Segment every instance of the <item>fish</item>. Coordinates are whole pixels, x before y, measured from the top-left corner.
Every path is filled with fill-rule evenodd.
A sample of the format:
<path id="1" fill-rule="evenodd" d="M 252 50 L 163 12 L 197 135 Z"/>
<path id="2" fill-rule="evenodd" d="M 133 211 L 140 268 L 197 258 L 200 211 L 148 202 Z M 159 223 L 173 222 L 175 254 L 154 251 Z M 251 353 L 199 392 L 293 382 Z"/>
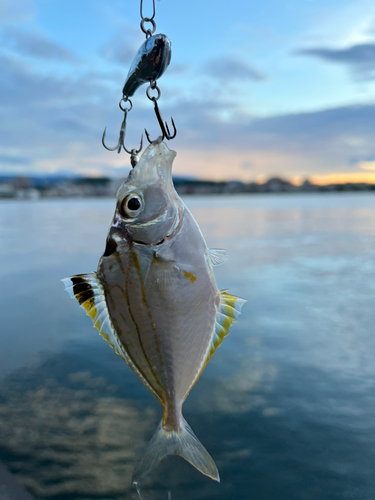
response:
<path id="1" fill-rule="evenodd" d="M 197 223 L 175 190 L 172 178 L 172 164 L 176 155 L 160 138 L 147 146 L 138 163 L 118 190 L 114 216 L 107 236 L 105 249 L 95 273 L 76 275 L 63 280 L 67 291 L 83 308 L 101 335 L 115 351 L 130 367 L 163 406 L 163 417 L 145 452 L 136 465 L 133 477 L 135 482 L 152 470 L 165 456 L 175 454 L 181 456 L 206 476 L 219 482 L 219 474 L 213 459 L 195 435 L 182 414 L 182 404 L 232 325 L 237 319 L 245 300 L 217 287 L 213 267 L 227 261 L 226 251 L 219 249 L 209 249 Z"/>
<path id="2" fill-rule="evenodd" d="M 158 34 L 150 37 L 141 45 L 130 67 L 123 89 L 123 96 L 126 98 L 133 96 L 139 87 L 148 82 L 156 81 L 163 75 L 170 63 L 171 59 L 171 43 L 167 36 L 163 34 Z"/>

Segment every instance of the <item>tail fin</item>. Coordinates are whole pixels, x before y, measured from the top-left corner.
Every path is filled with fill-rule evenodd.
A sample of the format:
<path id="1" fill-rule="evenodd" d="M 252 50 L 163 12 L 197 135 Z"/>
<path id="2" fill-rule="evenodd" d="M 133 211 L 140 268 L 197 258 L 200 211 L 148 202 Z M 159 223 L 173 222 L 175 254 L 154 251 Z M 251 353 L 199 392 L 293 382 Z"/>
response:
<path id="1" fill-rule="evenodd" d="M 158 465 L 161 460 L 167 456 L 174 454 L 179 455 L 199 470 L 202 474 L 206 475 L 212 479 L 220 482 L 219 474 L 216 466 L 213 460 L 207 451 L 195 435 L 190 427 L 184 419 L 182 419 L 180 431 L 168 431 L 164 429 L 161 422 L 146 449 L 145 453 L 136 466 L 133 476 L 133 481 L 137 482 L 138 478 L 145 475 Z"/>

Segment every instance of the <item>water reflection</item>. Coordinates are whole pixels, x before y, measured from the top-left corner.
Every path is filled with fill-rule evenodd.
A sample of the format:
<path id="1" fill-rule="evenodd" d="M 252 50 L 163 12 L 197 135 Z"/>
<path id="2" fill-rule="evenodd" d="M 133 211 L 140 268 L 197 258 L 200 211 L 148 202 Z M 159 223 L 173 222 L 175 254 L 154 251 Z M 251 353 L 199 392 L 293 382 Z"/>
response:
<path id="1" fill-rule="evenodd" d="M 217 462 L 222 480 L 220 486 L 207 479 L 178 457 L 170 457 L 141 485 L 145 500 L 167 499 L 166 491 L 171 488 L 173 500 L 195 499 L 326 500 L 372 499 L 375 486 L 373 467 L 375 456 L 375 338 L 373 334 L 375 278 L 375 209 L 372 195 L 333 195 L 191 198 L 187 200 L 211 247 L 226 248 L 231 260 L 216 269 L 219 286 L 248 299 L 240 320 L 213 358 L 183 406 L 186 419 Z M 161 415 L 160 405 L 93 329 L 89 321 L 64 292 L 60 277 L 95 270 L 113 211 L 113 200 L 74 202 L 56 200 L 31 204 L 16 202 L 0 204 L 1 311 L 0 392 L 0 457 L 36 497 L 57 500 L 101 500 L 137 498 L 129 482 L 136 456 L 154 432 Z"/>
<path id="2" fill-rule="evenodd" d="M 144 498 L 165 500 L 167 488 L 172 490 L 172 498 L 184 499 L 227 498 L 302 498 L 313 499 L 354 498 L 357 490 L 363 492 L 374 485 L 372 470 L 374 455 L 374 436 L 369 440 L 367 421 L 373 431 L 373 425 L 361 411 L 352 411 L 361 398 L 351 401 L 351 388 L 344 391 L 341 383 L 319 371 L 292 368 L 284 363 L 278 369 L 255 356 L 232 373 L 219 379 L 208 377 L 202 379 L 187 400 L 185 415 L 195 431 L 212 453 L 220 470 L 222 482 L 219 486 L 203 477 L 179 457 L 170 457 L 141 485 Z M 21 482 L 38 498 L 59 499 L 115 499 L 136 498 L 130 483 L 134 460 L 153 432 L 160 417 L 157 405 L 133 374 L 122 364 L 113 363 L 113 353 L 82 344 L 69 346 L 60 355 L 45 355 L 39 366 L 25 372 L 20 371 L 7 378 L 0 387 L 0 458 L 5 461 Z M 373 400 L 367 409 L 375 409 Z"/>
<path id="3" fill-rule="evenodd" d="M 35 496 L 42 498 L 99 498 L 99 495 L 125 498 L 124 493 L 130 491 L 131 480 L 134 458 L 145 443 L 143 434 L 155 426 L 155 410 L 148 406 L 140 408 L 129 393 L 126 399 L 116 397 L 116 385 L 107 380 L 108 372 L 98 376 L 89 369 L 90 363 L 82 362 L 81 355 L 74 355 L 70 349 L 70 354 L 47 356 L 40 366 L 25 373 L 18 373 L 1 386 L 0 427 L 1 454 L 22 483 L 26 485 Z"/>
<path id="4" fill-rule="evenodd" d="M 58 355 L 44 355 L 40 365 L 26 371 L 19 371 L 8 377 L 0 387 L 0 458 L 4 460 L 22 483 L 38 498 L 127 498 L 134 493 L 131 483 L 134 461 L 155 429 L 161 414 L 156 409 L 157 404 L 124 364 L 112 363 L 114 353 L 82 344 L 70 346 Z M 215 441 L 221 434 L 221 422 L 227 414 L 238 414 L 261 408 L 266 416 L 273 415 L 274 409 L 267 407 L 266 398 L 250 394 L 272 380 L 275 375 L 272 369 L 261 367 L 262 374 L 253 365 L 251 371 L 225 376 L 219 380 L 206 380 L 187 409 L 186 416 L 205 442 L 217 455 L 222 468 L 241 460 L 248 460 L 252 451 L 230 432 L 224 438 L 225 445 L 216 446 Z M 142 482 L 142 491 L 155 493 L 168 487 L 182 489 L 192 481 L 207 488 L 206 479 L 177 457 L 171 457 L 161 467 L 163 473 L 158 472 Z M 196 498 L 206 498 L 202 492 L 196 492 Z M 209 397 L 205 386 L 208 381 L 210 386 Z M 212 422 L 215 429 L 213 433 L 209 432 Z M 217 487 L 213 484 L 209 488 L 212 492 Z M 84 351 L 90 358 L 81 357 Z"/>

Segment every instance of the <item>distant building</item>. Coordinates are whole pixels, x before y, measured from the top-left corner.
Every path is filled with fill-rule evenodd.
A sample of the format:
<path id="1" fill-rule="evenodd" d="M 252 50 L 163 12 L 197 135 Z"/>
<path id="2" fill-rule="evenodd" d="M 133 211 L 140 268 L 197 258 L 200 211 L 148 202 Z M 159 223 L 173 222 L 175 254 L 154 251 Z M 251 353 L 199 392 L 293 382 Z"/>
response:
<path id="1" fill-rule="evenodd" d="M 12 183 L 1 183 L 0 186 L 0 198 L 13 198 L 15 195 L 16 190 L 15 189 Z"/>
<path id="2" fill-rule="evenodd" d="M 307 179 L 302 183 L 301 187 L 300 185 L 300 190 L 304 192 L 316 192 L 319 188 L 317 185 L 313 184 Z"/>
<path id="3" fill-rule="evenodd" d="M 25 189 L 16 189 L 15 192 L 15 198 L 19 199 L 30 200 L 35 200 L 40 199 L 41 195 L 40 191 L 34 188 L 27 188 Z"/>
<path id="4" fill-rule="evenodd" d="M 285 180 L 280 178 L 275 177 L 270 179 L 265 183 L 261 185 L 261 190 L 265 192 L 287 192 L 294 191 L 296 190 L 296 186 Z"/>

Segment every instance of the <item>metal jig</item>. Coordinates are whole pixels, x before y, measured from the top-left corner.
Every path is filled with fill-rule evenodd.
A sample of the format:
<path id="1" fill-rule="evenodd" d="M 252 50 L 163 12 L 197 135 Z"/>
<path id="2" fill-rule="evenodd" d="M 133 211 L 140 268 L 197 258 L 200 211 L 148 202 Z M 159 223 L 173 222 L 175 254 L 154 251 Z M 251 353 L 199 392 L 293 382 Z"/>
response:
<path id="1" fill-rule="evenodd" d="M 167 123 L 163 121 L 157 102 L 161 95 L 161 91 L 155 82 L 151 82 L 149 86 L 146 91 L 146 94 L 149 100 L 151 100 L 154 104 L 154 108 L 155 114 L 159 124 L 162 134 L 162 140 L 166 139 L 170 140 L 176 137 L 177 131 L 173 118 L 171 118 L 173 129 L 173 134 L 171 134 Z M 157 91 L 157 96 L 150 96 L 149 92 L 151 89 Z M 145 132 L 147 139 L 150 143 L 152 142 L 148 133 L 145 128 Z"/>
<path id="2" fill-rule="evenodd" d="M 129 98 L 133 96 L 140 86 L 146 83 L 155 82 L 163 75 L 171 61 L 171 43 L 167 36 L 163 34 L 158 34 L 148 38 L 140 47 L 130 67 L 122 92 L 124 98 Z"/>
<path id="3" fill-rule="evenodd" d="M 139 149 L 137 150 L 134 148 L 129 151 L 125 145 L 126 124 L 127 116 L 128 112 L 132 109 L 132 103 L 128 98 L 126 102 L 130 103 L 130 108 L 123 108 L 121 105 L 123 98 L 119 104 L 120 109 L 124 112 L 124 117 L 120 129 L 119 139 L 117 145 L 112 148 L 108 147 L 105 143 L 106 129 L 105 127 L 102 137 L 102 144 L 108 151 L 113 151 L 117 150 L 118 153 L 120 153 L 122 148 L 129 154 L 131 155 L 131 159 L 130 157 L 132 167 L 134 168 L 138 162 L 138 156 L 137 158 L 138 153 L 142 150 L 143 144 L 143 135 L 142 135 Z"/>

